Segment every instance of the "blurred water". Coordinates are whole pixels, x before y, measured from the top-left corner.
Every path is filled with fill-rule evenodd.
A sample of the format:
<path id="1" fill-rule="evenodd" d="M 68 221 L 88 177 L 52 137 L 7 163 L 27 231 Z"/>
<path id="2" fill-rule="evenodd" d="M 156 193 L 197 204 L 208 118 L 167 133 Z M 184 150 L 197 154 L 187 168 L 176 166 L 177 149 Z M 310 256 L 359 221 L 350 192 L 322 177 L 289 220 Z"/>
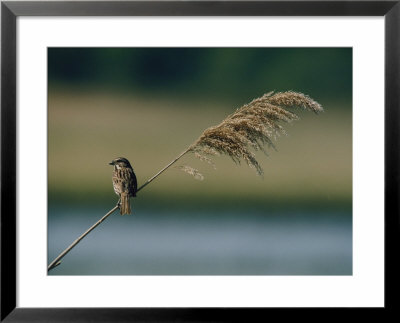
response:
<path id="1" fill-rule="evenodd" d="M 351 214 L 318 212 L 298 214 L 278 213 L 266 216 L 261 212 L 216 214 L 157 212 L 140 212 L 131 216 L 121 216 L 116 212 L 91 233 L 74 249 L 65 257 L 61 265 L 50 272 L 51 275 L 352 275 L 352 227 Z M 48 227 L 48 259 L 49 263 L 74 240 L 101 217 L 107 210 L 75 210 L 68 210 L 61 208 L 52 208 L 50 212 Z"/>

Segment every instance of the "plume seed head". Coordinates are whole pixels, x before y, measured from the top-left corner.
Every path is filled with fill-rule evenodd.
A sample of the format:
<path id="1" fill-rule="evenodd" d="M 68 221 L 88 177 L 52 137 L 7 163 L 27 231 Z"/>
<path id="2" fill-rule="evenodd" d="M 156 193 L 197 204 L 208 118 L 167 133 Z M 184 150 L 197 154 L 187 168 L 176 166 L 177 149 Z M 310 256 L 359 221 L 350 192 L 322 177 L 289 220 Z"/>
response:
<path id="1" fill-rule="evenodd" d="M 288 110 L 296 107 L 311 111 L 315 113 L 319 113 L 323 111 L 322 106 L 305 94 L 291 91 L 284 92 L 270 92 L 242 106 L 222 121 L 219 125 L 208 128 L 204 131 L 197 141 L 190 146 L 190 151 L 194 152 L 196 157 L 213 165 L 212 161 L 208 156 L 223 154 L 230 156 L 234 162 L 239 164 L 243 160 L 261 176 L 263 171 L 252 150 L 266 152 L 265 146 L 275 149 L 274 141 L 279 136 L 286 133 L 281 123 L 289 123 L 300 118 L 293 112 Z M 182 169 L 188 173 L 197 171 L 188 166 L 181 166 L 190 168 Z"/>

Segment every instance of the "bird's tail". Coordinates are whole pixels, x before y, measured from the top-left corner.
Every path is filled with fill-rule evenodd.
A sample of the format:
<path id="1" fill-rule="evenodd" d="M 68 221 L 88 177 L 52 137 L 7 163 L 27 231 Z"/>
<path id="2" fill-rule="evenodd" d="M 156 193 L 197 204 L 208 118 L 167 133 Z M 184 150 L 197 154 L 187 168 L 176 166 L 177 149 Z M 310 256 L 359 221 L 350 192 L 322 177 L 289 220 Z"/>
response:
<path id="1" fill-rule="evenodd" d="M 131 214 L 131 210 L 130 201 L 129 193 L 122 193 L 120 197 L 121 197 L 120 206 L 120 214 L 123 215 L 127 214 Z"/>

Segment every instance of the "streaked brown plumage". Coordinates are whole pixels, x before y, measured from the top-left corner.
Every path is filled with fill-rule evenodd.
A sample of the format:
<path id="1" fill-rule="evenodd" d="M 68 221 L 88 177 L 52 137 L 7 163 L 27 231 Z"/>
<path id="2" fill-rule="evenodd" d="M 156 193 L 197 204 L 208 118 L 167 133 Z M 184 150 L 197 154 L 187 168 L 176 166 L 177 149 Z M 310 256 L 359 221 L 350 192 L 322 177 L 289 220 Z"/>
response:
<path id="1" fill-rule="evenodd" d="M 133 169 L 127 159 L 122 157 L 118 157 L 108 164 L 115 166 L 114 169 L 112 178 L 114 190 L 116 194 L 120 197 L 119 206 L 120 204 L 120 214 L 122 215 L 131 213 L 130 201 L 130 197 L 135 197 L 137 189 L 137 180 Z"/>

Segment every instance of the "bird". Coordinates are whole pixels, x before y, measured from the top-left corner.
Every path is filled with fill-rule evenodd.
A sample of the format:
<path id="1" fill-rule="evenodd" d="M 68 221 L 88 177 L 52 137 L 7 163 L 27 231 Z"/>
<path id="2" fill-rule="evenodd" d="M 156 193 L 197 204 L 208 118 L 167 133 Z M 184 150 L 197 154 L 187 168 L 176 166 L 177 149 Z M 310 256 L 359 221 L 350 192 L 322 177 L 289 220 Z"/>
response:
<path id="1" fill-rule="evenodd" d="M 135 197 L 137 190 L 137 179 L 133 169 L 130 163 L 126 158 L 122 157 L 117 157 L 108 164 L 114 166 L 112 178 L 113 186 L 115 192 L 119 197 L 119 201 L 118 203 L 121 215 L 131 214 L 130 197 Z"/>

